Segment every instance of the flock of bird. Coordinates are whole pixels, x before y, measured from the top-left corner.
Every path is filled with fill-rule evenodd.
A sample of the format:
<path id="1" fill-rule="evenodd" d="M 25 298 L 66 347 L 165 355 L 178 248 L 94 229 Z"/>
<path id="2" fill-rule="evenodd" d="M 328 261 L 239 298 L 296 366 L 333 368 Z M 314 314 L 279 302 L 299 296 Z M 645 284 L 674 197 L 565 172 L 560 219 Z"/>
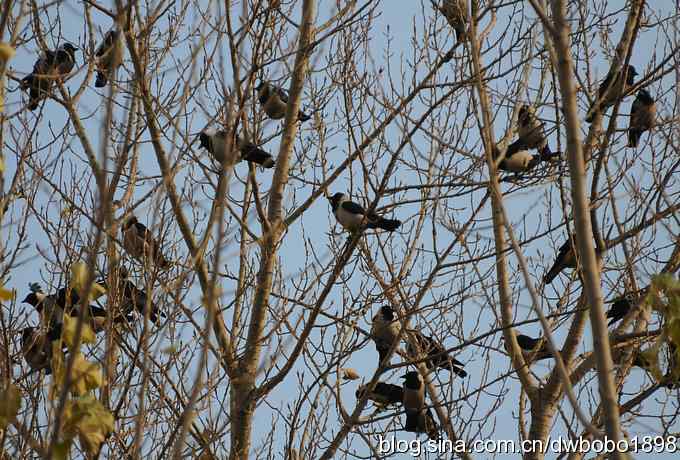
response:
<path id="1" fill-rule="evenodd" d="M 410 360 L 421 360 L 429 370 L 447 370 L 462 378 L 467 376 L 462 363 L 450 356 L 442 344 L 414 329 L 402 330 L 402 322 L 392 307 L 386 304 L 372 319 L 371 335 L 379 355 L 378 367 L 384 368 L 390 364 L 388 357 L 397 350 L 400 340 L 406 340 L 406 354 Z M 31 291 L 22 302 L 32 305 L 40 315 L 43 327 L 27 327 L 22 332 L 22 351 L 32 370 L 44 370 L 50 374 L 51 342 L 60 338 L 64 315 L 79 316 L 81 300 L 75 291 L 66 286 L 49 295 L 43 293 L 38 285 L 31 285 Z M 492 151 L 499 169 L 518 174 L 529 171 L 543 162 L 560 162 L 560 152 L 553 152 L 549 147 L 544 125 L 531 105 L 523 105 L 518 112 L 518 139 L 510 144 L 504 153 L 497 147 Z M 406 415 L 405 430 L 438 437 L 438 429 L 425 401 L 424 380 L 418 370 L 404 374 L 403 386 L 379 381 L 371 390 L 366 386 L 360 386 L 356 393 L 357 398 L 366 397 L 379 405 L 403 404 Z M 51 93 L 55 82 L 69 76 L 75 65 L 77 48 L 68 42 L 55 49 L 45 52 L 35 63 L 32 72 L 21 81 L 21 88 L 29 94 L 28 109 L 35 110 Z M 200 144 L 217 162 L 234 164 L 238 161 L 252 162 L 266 169 L 276 166 L 273 156 L 252 142 L 238 135 L 234 140 L 235 149 L 227 149 L 229 131 L 205 129 L 199 136 Z M 149 229 L 133 215 L 125 219 L 121 227 L 123 247 L 129 255 L 146 265 L 153 264 L 164 271 L 173 265 L 164 255 L 160 244 Z M 400 227 L 401 221 L 369 212 L 342 193 L 336 193 L 328 198 L 337 223 L 350 232 L 377 229 L 393 232 Z M 152 302 L 150 296 L 135 285 L 126 272 L 122 271 L 116 292 L 120 293 L 122 307 L 119 314 L 111 319 L 113 323 L 131 321 L 135 311 L 157 324 L 164 315 Z M 611 71 L 600 85 L 596 100 L 588 111 L 586 121 L 591 122 L 596 113 L 603 112 L 623 99 L 634 86 L 635 68 L 627 64 L 617 71 Z M 114 27 L 105 36 L 95 53 L 96 75 L 95 87 L 105 87 L 122 60 L 122 33 Z M 628 147 L 637 147 L 642 133 L 654 127 L 656 109 L 654 100 L 646 89 L 640 89 L 632 105 L 628 135 Z M 269 118 L 276 120 L 284 118 L 288 103 L 288 95 L 283 89 L 263 80 L 255 89 L 262 109 Z M 466 0 L 445 0 L 439 8 L 455 31 L 458 42 L 464 42 L 468 37 Z M 561 248 L 553 265 L 544 277 L 544 283 L 551 283 L 565 268 L 577 268 L 571 235 Z M 517 338 L 521 348 L 532 354 L 535 360 L 551 357 L 542 339 L 535 339 L 520 334 Z M 83 314 L 95 332 L 102 330 L 108 311 L 90 304 Z M 624 317 L 631 307 L 633 300 L 630 296 L 623 296 L 615 302 L 608 315 L 613 322 Z M 300 123 L 309 120 L 310 116 L 300 111 L 297 118 Z M 108 288 L 106 279 L 96 281 Z"/>

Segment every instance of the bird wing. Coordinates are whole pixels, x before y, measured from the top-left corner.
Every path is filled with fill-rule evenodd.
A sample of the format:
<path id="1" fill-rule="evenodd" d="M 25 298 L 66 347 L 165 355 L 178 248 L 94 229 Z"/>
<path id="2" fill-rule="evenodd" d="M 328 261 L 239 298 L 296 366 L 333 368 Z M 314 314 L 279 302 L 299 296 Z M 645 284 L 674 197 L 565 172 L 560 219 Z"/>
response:
<path id="1" fill-rule="evenodd" d="M 288 94 L 283 88 L 276 86 L 272 86 L 272 89 L 283 103 L 287 104 L 289 100 L 289 98 Z"/>
<path id="2" fill-rule="evenodd" d="M 350 213 L 354 214 L 358 214 L 365 215 L 365 211 L 363 207 L 356 203 L 349 201 L 344 201 L 341 205 L 344 210 Z"/>

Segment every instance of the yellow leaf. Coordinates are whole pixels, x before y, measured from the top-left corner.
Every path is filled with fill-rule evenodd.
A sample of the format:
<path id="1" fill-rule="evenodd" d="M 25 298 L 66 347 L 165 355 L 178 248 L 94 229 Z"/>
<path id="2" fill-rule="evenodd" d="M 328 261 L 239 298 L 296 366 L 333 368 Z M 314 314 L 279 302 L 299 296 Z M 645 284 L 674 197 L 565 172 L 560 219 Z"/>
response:
<path id="1" fill-rule="evenodd" d="M 0 430 L 5 428 L 10 423 L 14 420 L 21 406 L 21 395 L 20 390 L 15 386 L 11 384 L 6 388 L 0 390 Z"/>
<path id="2" fill-rule="evenodd" d="M 114 419 L 112 414 L 95 398 L 91 395 L 85 396 L 68 401 L 64 413 L 64 422 L 63 435 L 67 440 L 72 439 L 76 436 L 78 437 L 81 447 L 90 454 L 95 454 L 106 437 L 114 428 Z"/>
<path id="3" fill-rule="evenodd" d="M 77 347 L 75 343 L 78 319 L 77 317 L 72 317 L 68 315 L 64 315 L 62 333 L 62 338 L 71 351 L 75 351 Z M 83 323 L 81 331 L 81 343 L 87 343 L 94 344 L 96 341 L 96 335 L 90 326 L 87 323 Z"/>
<path id="4" fill-rule="evenodd" d="M 106 293 L 106 289 L 100 283 L 92 283 L 89 292 L 85 292 L 86 283 L 89 276 L 89 270 L 87 266 L 84 262 L 80 261 L 71 266 L 71 275 L 70 288 L 75 290 L 81 298 L 86 298 L 88 302 L 97 299 Z"/>
<path id="5" fill-rule="evenodd" d="M 166 347 L 161 350 L 162 353 L 171 355 L 172 354 L 176 353 L 178 350 L 178 349 L 174 344 L 170 344 L 170 345 Z"/>
<path id="6" fill-rule="evenodd" d="M 341 373 L 343 380 L 356 380 L 360 378 L 360 376 L 357 371 L 351 368 L 341 368 Z"/>
<path id="7" fill-rule="evenodd" d="M 0 153 L 0 173 L 4 172 L 5 168 L 4 162 L 4 158 Z M 0 112 L 2 111 L 4 102 L 2 98 L 3 98 L 3 96 L 0 91 Z"/>
<path id="8" fill-rule="evenodd" d="M 16 296 L 16 290 L 14 289 L 8 289 L 1 286 L 0 287 L 0 300 L 7 301 L 12 301 Z"/>
<path id="9" fill-rule="evenodd" d="M 2 42 L 0 42 L 0 63 L 9 61 L 15 54 L 15 49 L 10 45 L 6 43 Z"/>
<path id="10" fill-rule="evenodd" d="M 80 396 L 84 395 L 89 391 L 101 387 L 104 383 L 104 379 L 101 367 L 97 364 L 91 362 L 87 360 L 77 351 L 76 354 L 72 369 L 71 390 L 73 394 Z"/>

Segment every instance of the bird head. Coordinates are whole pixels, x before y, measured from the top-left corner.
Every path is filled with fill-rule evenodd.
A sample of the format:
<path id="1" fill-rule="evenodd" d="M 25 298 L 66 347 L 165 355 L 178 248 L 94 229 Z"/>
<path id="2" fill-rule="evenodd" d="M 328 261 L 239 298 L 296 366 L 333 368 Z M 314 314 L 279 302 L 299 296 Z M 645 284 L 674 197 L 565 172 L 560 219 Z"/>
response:
<path id="1" fill-rule="evenodd" d="M 405 385 L 414 388 L 419 388 L 422 383 L 422 377 L 418 371 L 411 371 L 400 377 L 405 380 Z"/>
<path id="2" fill-rule="evenodd" d="M 337 206 L 345 199 L 346 195 L 343 193 L 337 192 L 339 193 L 336 193 L 327 199 L 331 202 L 331 203 L 334 208 Z"/>
<path id="3" fill-rule="evenodd" d="M 124 232 L 125 231 L 138 222 L 138 220 L 134 214 L 131 215 L 126 219 L 120 229 Z"/>
<path id="4" fill-rule="evenodd" d="M 647 89 L 640 89 L 637 96 L 638 99 L 647 105 L 650 105 L 654 103 L 654 100 L 651 95 Z"/>
<path id="5" fill-rule="evenodd" d="M 63 49 L 67 52 L 72 55 L 74 55 L 77 50 L 79 49 L 70 43 L 64 43 L 62 46 Z"/>
<path id="6" fill-rule="evenodd" d="M 390 321 L 394 321 L 395 317 L 395 313 L 393 308 L 389 305 L 385 305 L 380 308 L 381 315 L 382 315 L 384 319 Z"/>
<path id="7" fill-rule="evenodd" d="M 633 76 L 637 76 L 638 74 L 637 70 L 636 69 L 633 65 L 629 65 L 628 68 L 628 73 Z"/>
<path id="8" fill-rule="evenodd" d="M 202 147 L 208 150 L 210 149 L 210 135 L 204 131 L 200 133 L 199 138 L 200 143 L 201 147 Z"/>
<path id="9" fill-rule="evenodd" d="M 38 292 L 32 292 L 26 296 L 22 302 L 22 303 L 26 303 L 36 307 L 39 305 L 44 298 L 44 297 L 45 296 Z"/>

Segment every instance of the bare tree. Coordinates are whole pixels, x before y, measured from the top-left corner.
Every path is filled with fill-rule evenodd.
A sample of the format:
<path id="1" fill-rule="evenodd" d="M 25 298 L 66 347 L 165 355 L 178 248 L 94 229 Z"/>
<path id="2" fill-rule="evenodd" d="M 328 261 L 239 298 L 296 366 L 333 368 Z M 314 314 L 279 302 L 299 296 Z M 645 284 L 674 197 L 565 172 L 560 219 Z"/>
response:
<path id="1" fill-rule="evenodd" d="M 596 447 L 556 451 L 550 440 L 626 443 L 631 452 L 606 452 L 608 458 L 626 458 L 637 451 L 677 451 L 680 377 L 680 210 L 678 103 L 678 8 L 658 2 L 423 0 L 419 2 L 216 1 L 196 0 L 45 2 L 19 0 L 0 6 L 1 195 L 0 314 L 0 458 L 398 458 L 406 451 L 428 457 L 488 458 L 500 453 L 505 439 L 526 459 L 577 458 L 600 453 Z"/>

